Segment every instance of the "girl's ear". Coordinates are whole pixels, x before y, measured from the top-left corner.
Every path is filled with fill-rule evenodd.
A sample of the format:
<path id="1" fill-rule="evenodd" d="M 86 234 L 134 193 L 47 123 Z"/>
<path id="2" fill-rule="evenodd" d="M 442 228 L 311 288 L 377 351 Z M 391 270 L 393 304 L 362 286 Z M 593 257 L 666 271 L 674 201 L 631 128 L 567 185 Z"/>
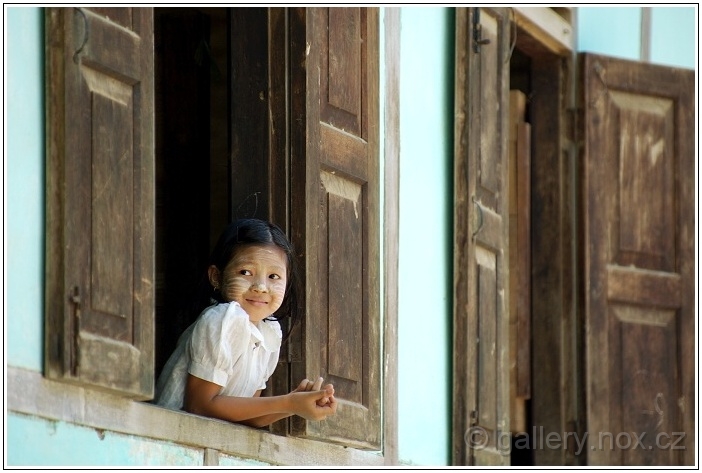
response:
<path id="1" fill-rule="evenodd" d="M 221 285 L 220 276 L 220 271 L 215 265 L 211 265 L 208 269 L 208 278 L 210 283 L 215 290 L 219 290 Z"/>

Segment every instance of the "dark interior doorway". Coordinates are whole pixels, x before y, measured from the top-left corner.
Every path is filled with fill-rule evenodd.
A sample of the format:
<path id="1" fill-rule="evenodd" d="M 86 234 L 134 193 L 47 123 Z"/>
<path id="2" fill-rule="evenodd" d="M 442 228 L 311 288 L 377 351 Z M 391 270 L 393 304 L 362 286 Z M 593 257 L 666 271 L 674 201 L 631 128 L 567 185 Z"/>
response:
<path id="1" fill-rule="evenodd" d="M 193 320 L 186 310 L 197 281 L 197 276 L 204 268 L 213 240 L 228 220 L 229 212 L 228 186 L 229 164 L 229 99 L 228 84 L 229 56 L 228 27 L 229 8 L 154 8 L 155 60 L 156 193 L 156 308 L 155 373 L 157 377 L 173 349 L 181 333 Z"/>

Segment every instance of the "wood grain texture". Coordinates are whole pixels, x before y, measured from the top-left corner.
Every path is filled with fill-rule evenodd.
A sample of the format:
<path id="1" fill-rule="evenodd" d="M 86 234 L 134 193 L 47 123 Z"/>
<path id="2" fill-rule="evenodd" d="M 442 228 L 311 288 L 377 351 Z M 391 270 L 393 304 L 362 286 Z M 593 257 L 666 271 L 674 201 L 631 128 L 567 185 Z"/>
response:
<path id="1" fill-rule="evenodd" d="M 322 423 L 314 423 L 295 418 L 292 422 L 292 434 L 364 448 L 380 450 L 381 446 L 380 384 L 381 380 L 379 275 L 380 267 L 378 129 L 379 72 L 378 9 L 354 8 L 311 8 L 306 11 L 305 72 L 307 127 L 304 186 L 293 197 L 293 207 L 304 207 L 305 213 L 301 217 L 306 225 L 303 243 L 305 265 L 307 318 L 303 330 L 304 376 L 321 376 L 334 385 L 340 405 L 338 414 Z"/>
<path id="2" fill-rule="evenodd" d="M 509 73 L 505 58 L 508 50 L 507 10 L 470 8 L 456 10 L 456 78 L 454 176 L 455 225 L 454 252 L 454 370 L 452 463 L 456 465 L 490 465 L 509 464 L 509 457 L 496 441 L 503 431 L 508 435 L 510 411 L 508 281 L 509 276 L 508 153 L 508 93 Z M 470 441 L 470 428 L 480 428 L 487 434 L 488 444 L 477 449 Z M 486 42 L 475 53 L 474 40 L 477 34 Z"/>
<path id="3" fill-rule="evenodd" d="M 691 302 L 694 297 L 693 197 L 694 140 L 692 128 L 693 71 L 639 63 L 593 55 L 582 57 L 584 129 L 586 138 L 584 152 L 586 321 L 587 325 L 588 429 L 593 432 L 629 433 L 643 439 L 641 448 L 630 448 L 620 441 L 588 451 L 588 465 L 681 465 L 694 463 L 695 439 L 691 400 L 695 375 L 692 363 L 694 342 L 692 331 L 695 315 Z M 679 449 L 665 448 L 655 441 L 662 435 L 671 439 L 675 432 L 686 433 Z M 589 444 L 599 447 L 594 438 Z"/>
<path id="4" fill-rule="evenodd" d="M 49 377 L 90 385 L 144 399 L 153 396 L 154 342 L 154 119 L 153 11 L 149 8 L 92 10 L 84 8 L 47 9 L 47 31 L 57 36 L 49 41 L 47 83 L 48 104 L 47 175 L 55 175 L 48 180 L 47 212 L 51 215 L 47 239 L 47 295 L 53 298 L 47 305 L 46 324 L 47 333 L 46 372 Z M 110 15 L 124 23 L 115 24 Z"/>

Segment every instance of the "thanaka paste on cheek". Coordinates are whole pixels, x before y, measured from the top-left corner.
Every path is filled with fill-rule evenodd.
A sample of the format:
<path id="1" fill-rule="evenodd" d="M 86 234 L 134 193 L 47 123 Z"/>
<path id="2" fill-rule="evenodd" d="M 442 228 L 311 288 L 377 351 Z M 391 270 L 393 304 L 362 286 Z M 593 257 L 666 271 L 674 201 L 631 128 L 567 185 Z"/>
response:
<path id="1" fill-rule="evenodd" d="M 226 275 L 224 276 L 222 293 L 226 301 L 236 301 L 242 304 L 243 295 L 250 286 L 250 282 L 241 276 L 237 278 L 237 275 Z"/>

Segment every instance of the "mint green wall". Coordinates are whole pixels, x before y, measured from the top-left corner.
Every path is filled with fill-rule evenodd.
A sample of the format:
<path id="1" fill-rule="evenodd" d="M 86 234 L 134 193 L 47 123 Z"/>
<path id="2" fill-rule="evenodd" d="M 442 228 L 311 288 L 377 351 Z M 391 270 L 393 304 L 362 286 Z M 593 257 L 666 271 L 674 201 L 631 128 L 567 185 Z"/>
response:
<path id="1" fill-rule="evenodd" d="M 454 10 L 443 8 L 409 7 L 401 10 L 400 113 L 400 209 L 398 341 L 399 361 L 398 377 L 399 457 L 402 462 L 421 465 L 446 465 L 450 460 L 451 395 L 452 311 L 452 201 L 453 124 Z"/>
<path id="2" fill-rule="evenodd" d="M 10 466 L 17 467 L 24 466 L 47 467 L 72 466 L 161 466 L 165 465 L 194 466 L 202 466 L 204 456 L 203 450 L 185 447 L 168 442 L 158 441 L 137 437 L 61 422 L 56 422 L 23 415 L 11 414 L 6 418 L 7 438 L 6 463 Z"/>
<path id="3" fill-rule="evenodd" d="M 686 7 L 652 7 L 651 17 L 651 25 L 650 58 L 651 62 L 672 65 L 692 69 L 696 68 L 697 52 L 695 48 L 697 41 L 696 33 L 697 27 L 695 20 L 697 16 L 696 8 Z"/>
<path id="4" fill-rule="evenodd" d="M 606 7 L 577 7 L 577 50 L 634 60 L 642 60 L 641 44 L 643 31 L 642 26 L 642 8 L 637 6 L 621 7 Z M 653 63 L 693 69 L 696 67 L 696 24 L 697 12 L 695 7 L 688 6 L 687 7 L 650 7 L 651 22 L 649 35 L 650 55 L 647 61 Z"/>
<path id="5" fill-rule="evenodd" d="M 7 218 L 5 292 L 7 305 L 5 309 L 7 359 L 8 364 L 38 371 L 42 369 L 43 346 L 44 240 L 44 152 L 43 55 L 43 14 L 40 8 L 10 7 L 6 10 L 7 89 L 6 93 L 7 137 L 5 214 Z"/>
<path id="6" fill-rule="evenodd" d="M 577 11 L 577 23 L 576 27 L 577 37 L 577 50 L 585 51 L 623 58 L 637 60 L 640 55 L 641 15 L 641 9 L 637 7 L 579 7 Z"/>

